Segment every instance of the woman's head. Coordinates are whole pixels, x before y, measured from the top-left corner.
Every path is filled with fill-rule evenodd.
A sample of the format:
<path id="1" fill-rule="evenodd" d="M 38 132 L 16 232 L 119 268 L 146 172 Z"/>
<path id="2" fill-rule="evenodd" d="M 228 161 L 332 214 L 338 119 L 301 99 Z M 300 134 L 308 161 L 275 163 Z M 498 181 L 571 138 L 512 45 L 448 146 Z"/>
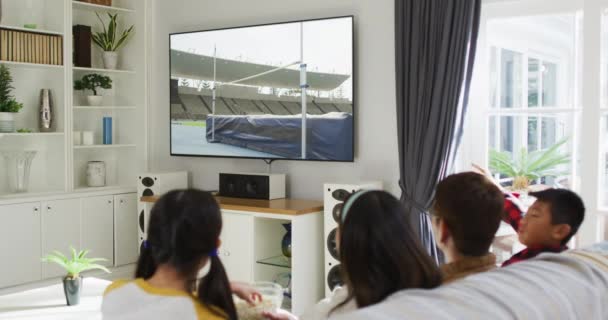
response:
<path id="1" fill-rule="evenodd" d="M 349 299 L 354 298 L 360 308 L 377 303 L 396 291 L 409 288 L 433 288 L 440 284 L 441 278 L 440 273 L 435 263 L 428 255 L 413 232 L 405 209 L 401 202 L 389 193 L 382 191 L 359 191 L 347 199 L 343 208 L 339 230 L 338 241 L 342 276 L 349 289 Z"/>
<path id="2" fill-rule="evenodd" d="M 222 225 L 222 220 L 219 206 L 210 193 L 193 189 L 172 191 L 162 196 L 155 204 L 151 211 L 147 235 L 146 245 L 142 250 L 136 267 L 136 277 L 147 279 L 153 276 L 159 265 L 165 265 L 170 267 L 191 283 L 194 291 L 199 271 L 208 260 L 211 264 L 210 269 L 207 275 L 201 280 L 197 289 L 199 300 L 205 304 L 220 307 L 230 316 L 236 316 L 229 288 L 229 284 L 223 266 L 216 254 Z"/>

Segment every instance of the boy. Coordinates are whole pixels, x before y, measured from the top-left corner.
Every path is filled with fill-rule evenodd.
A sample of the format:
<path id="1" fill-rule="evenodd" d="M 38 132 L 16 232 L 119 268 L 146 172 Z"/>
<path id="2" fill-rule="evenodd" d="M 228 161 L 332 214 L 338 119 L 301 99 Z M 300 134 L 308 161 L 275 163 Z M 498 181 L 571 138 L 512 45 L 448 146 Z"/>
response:
<path id="1" fill-rule="evenodd" d="M 471 172 L 464 172 L 449 176 L 438 183 L 431 213 L 432 228 L 439 248 L 444 254 L 447 262 L 441 267 L 444 283 L 450 282 L 472 274 L 487 271 L 496 267 L 496 256 L 488 251 L 499 227 L 502 216 L 504 201 L 504 196 L 497 186 L 483 175 Z"/>
<path id="2" fill-rule="evenodd" d="M 580 197 L 575 193 L 569 190 L 552 188 L 541 191 L 528 193 L 536 199 L 525 215 L 517 204 L 518 200 L 511 194 L 506 195 L 504 208 L 505 212 L 504 220 L 508 223 L 517 231 L 519 239 L 527 248 L 514 255 L 502 264 L 503 267 L 514 263 L 532 258 L 543 252 L 551 252 L 558 253 L 568 249 L 566 244 L 578 230 L 584 218 L 585 207 Z"/>

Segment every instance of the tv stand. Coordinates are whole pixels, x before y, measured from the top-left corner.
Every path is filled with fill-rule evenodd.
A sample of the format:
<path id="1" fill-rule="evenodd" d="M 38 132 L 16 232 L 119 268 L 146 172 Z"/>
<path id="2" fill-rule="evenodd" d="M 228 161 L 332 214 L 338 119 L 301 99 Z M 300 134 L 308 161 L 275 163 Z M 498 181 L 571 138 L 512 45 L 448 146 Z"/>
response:
<path id="1" fill-rule="evenodd" d="M 318 201 L 290 199 L 262 200 L 223 197 L 215 196 L 222 210 L 223 222 L 223 229 L 220 237 L 222 241 L 218 254 L 222 261 L 230 280 L 244 281 L 250 283 L 260 281 L 272 281 L 287 273 L 291 273 L 291 311 L 296 314 L 301 314 L 315 305 L 324 295 L 324 263 L 323 248 L 324 244 L 323 225 L 323 203 Z M 286 231 L 283 225 L 291 223 L 292 255 L 291 260 L 282 255 L 281 242 Z M 142 197 L 141 201 L 146 202 L 146 218 L 149 210 L 158 197 Z"/>

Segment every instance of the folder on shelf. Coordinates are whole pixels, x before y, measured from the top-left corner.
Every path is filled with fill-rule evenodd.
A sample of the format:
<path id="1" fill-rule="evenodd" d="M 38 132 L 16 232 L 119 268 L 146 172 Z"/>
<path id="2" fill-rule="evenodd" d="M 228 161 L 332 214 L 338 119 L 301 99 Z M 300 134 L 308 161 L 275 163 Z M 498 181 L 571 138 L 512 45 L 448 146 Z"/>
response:
<path id="1" fill-rule="evenodd" d="M 23 31 L 0 27 L 0 60 L 17 62 L 41 64 L 63 65 L 63 37 L 60 35 L 50 34 L 33 31 Z"/>

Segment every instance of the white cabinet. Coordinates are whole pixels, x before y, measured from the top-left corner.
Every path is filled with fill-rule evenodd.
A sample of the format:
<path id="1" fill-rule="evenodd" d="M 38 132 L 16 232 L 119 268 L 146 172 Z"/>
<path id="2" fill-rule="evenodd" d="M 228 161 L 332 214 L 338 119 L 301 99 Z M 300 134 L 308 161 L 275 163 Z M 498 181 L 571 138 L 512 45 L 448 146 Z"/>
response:
<path id="1" fill-rule="evenodd" d="M 114 196 L 109 195 L 105 196 L 90 197 L 81 199 L 82 208 L 81 215 L 81 236 L 82 242 L 81 249 L 86 249 L 90 251 L 87 257 L 99 258 L 103 258 L 107 261 L 98 262 L 105 266 L 109 266 L 113 265 L 114 250 L 113 246 L 114 230 Z"/>
<path id="2" fill-rule="evenodd" d="M 221 243 L 219 251 L 219 256 L 225 268 L 230 280 L 242 281 L 249 282 L 253 282 L 253 268 L 252 263 L 253 259 L 253 216 L 249 214 L 227 213 L 224 210 L 222 215 L 223 221 L 223 226 L 221 236 L 220 234 Z"/>
<path id="3" fill-rule="evenodd" d="M 114 265 L 119 266 L 136 262 L 138 257 L 138 233 L 137 195 L 134 193 L 114 195 Z"/>
<path id="4" fill-rule="evenodd" d="M 66 255 L 70 254 L 69 246 L 73 246 L 76 250 L 80 248 L 80 199 L 67 199 L 44 202 L 42 204 L 42 216 L 41 220 L 42 226 L 42 256 L 56 250 Z M 65 271 L 54 264 L 48 263 L 44 263 L 42 269 L 42 277 L 47 278 L 64 275 Z"/>
<path id="5" fill-rule="evenodd" d="M 39 280 L 41 277 L 41 264 L 40 211 L 41 213 L 40 203 L 25 203 L 21 204 L 9 205 L 0 207 L 0 242 L 3 243 L 3 248 L 0 252 L 0 260 L 2 263 L 2 270 L 0 273 L 0 287 L 4 287 Z"/>

